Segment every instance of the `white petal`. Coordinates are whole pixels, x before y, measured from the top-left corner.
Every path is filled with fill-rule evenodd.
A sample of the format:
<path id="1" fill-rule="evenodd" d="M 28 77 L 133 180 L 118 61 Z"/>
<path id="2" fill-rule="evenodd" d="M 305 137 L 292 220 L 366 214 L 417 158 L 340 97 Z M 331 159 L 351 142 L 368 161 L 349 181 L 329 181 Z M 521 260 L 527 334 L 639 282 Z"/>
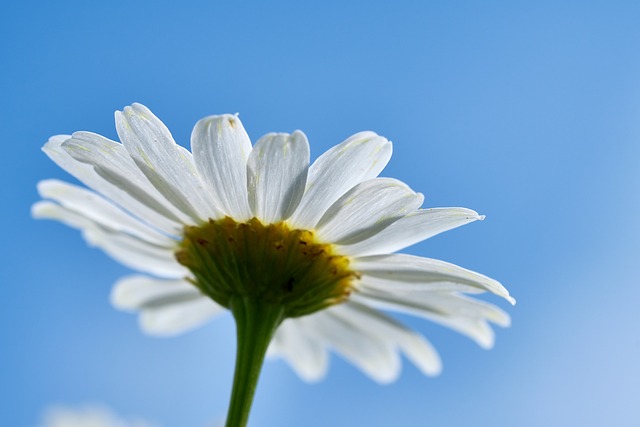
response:
<path id="1" fill-rule="evenodd" d="M 508 291 L 497 281 L 486 276 L 443 261 L 403 254 L 391 254 L 354 258 L 350 267 L 366 276 L 393 282 L 416 283 L 449 282 L 465 284 L 489 291 L 506 299 L 514 305 L 516 300 L 510 296 Z"/>
<path id="2" fill-rule="evenodd" d="M 78 186 L 56 180 L 51 179 L 38 182 L 38 191 L 41 197 L 53 200 L 68 209 L 95 222 L 102 227 L 134 236 L 148 242 L 166 246 L 175 244 L 175 240 L 153 229 L 134 218 L 94 192 Z"/>
<path id="3" fill-rule="evenodd" d="M 146 276 L 136 275 L 132 275 L 120 279 L 114 286 L 111 293 L 111 301 L 114 306 L 122 310 L 139 310 L 147 308 L 158 307 L 164 305 L 169 305 L 202 297 L 200 291 L 192 284 L 184 280 L 169 280 L 157 279 Z"/>
<path id="4" fill-rule="evenodd" d="M 169 336 L 174 335 L 188 331 L 202 325 L 226 310 L 207 297 L 203 296 L 196 299 L 158 307 L 143 310 L 139 318 L 140 325 L 143 331 L 151 335 L 164 336 Z"/>
<path id="5" fill-rule="evenodd" d="M 499 308 L 490 304 L 472 299 L 459 294 L 451 293 L 432 293 L 422 294 L 418 292 L 406 293 L 394 293 L 376 292 L 365 290 L 351 296 L 354 300 L 374 307 L 396 311 L 422 317 L 453 329 L 471 338 L 484 348 L 491 348 L 494 343 L 494 334 L 487 321 L 491 321 L 501 326 L 508 326 L 510 322 L 509 316 Z"/>
<path id="6" fill-rule="evenodd" d="M 347 139 L 342 143 L 330 149 L 317 159 L 310 168 L 306 189 L 298 208 L 289 220 L 293 226 L 304 229 L 311 229 L 334 202 L 346 192 L 361 182 L 376 177 L 384 168 L 390 159 L 392 151 L 392 143 L 372 132 L 360 132 Z"/>
<path id="7" fill-rule="evenodd" d="M 89 229 L 84 231 L 84 236 L 88 243 L 92 245 L 100 248 L 113 258 L 122 264 L 136 270 L 156 275 L 162 277 L 167 277 L 171 278 L 180 277 L 184 277 L 188 274 L 188 270 L 177 262 L 174 257 L 174 252 L 165 248 L 149 244 L 140 240 L 124 234 L 112 233 L 99 229 Z"/>
<path id="8" fill-rule="evenodd" d="M 253 216 L 248 202 L 247 183 L 247 163 L 251 150 L 251 143 L 239 118 L 232 115 L 222 115 L 220 116 L 211 116 L 198 121 L 192 132 L 191 139 L 191 145 L 195 163 L 197 170 L 206 182 L 217 205 L 222 212 L 238 221 L 246 221 Z"/>
<path id="9" fill-rule="evenodd" d="M 62 148 L 77 161 L 91 165 L 96 173 L 109 183 L 126 192 L 133 198 L 166 217 L 180 223 L 195 223 L 192 219 L 180 211 L 161 194 L 153 186 L 135 164 L 122 144 L 110 140 L 99 135 L 87 132 L 75 132 L 72 138 L 62 143 Z M 110 192 L 104 194 L 110 197 Z"/>
<path id="10" fill-rule="evenodd" d="M 383 339 L 390 343 L 401 351 L 426 375 L 436 375 L 440 373 L 442 367 L 440 359 L 436 351 L 430 343 L 422 336 L 408 329 L 401 324 L 376 310 L 351 300 L 345 303 L 338 305 L 333 308 L 334 313 L 344 315 L 350 317 L 360 324 L 365 325 L 370 329 L 375 331 Z"/>
<path id="11" fill-rule="evenodd" d="M 301 131 L 295 131 L 291 135 L 271 133 L 259 139 L 250 154 L 247 165 L 249 202 L 254 216 L 266 223 L 273 223 L 281 221 L 289 217 L 297 207 L 303 195 L 306 183 L 309 164 L 309 145 L 306 137 Z"/>
<path id="12" fill-rule="evenodd" d="M 393 346 L 381 339 L 376 331 L 367 327 L 350 318 L 334 314 L 331 309 L 327 309 L 299 319 L 304 323 L 305 327 L 326 345 L 332 348 L 377 382 L 388 383 L 396 379 L 400 370 L 400 360 Z"/>
<path id="13" fill-rule="evenodd" d="M 497 325 L 504 327 L 510 326 L 510 318 L 508 314 L 498 307 L 490 303 L 472 298 L 457 292 L 450 292 L 446 291 L 438 292 L 419 292 L 421 291 L 397 292 L 393 293 L 382 291 L 372 291 L 368 290 L 360 293 L 364 295 L 382 299 L 393 298 L 394 301 L 406 301 L 410 304 L 426 307 L 430 311 L 463 317 L 482 319 L 488 320 Z"/>
<path id="14" fill-rule="evenodd" d="M 84 239 L 91 245 L 98 247 L 120 263 L 131 268 L 163 277 L 185 277 L 189 271 L 175 261 L 173 248 L 155 245 L 126 234 L 104 228 L 95 222 L 64 207 L 51 202 L 44 201 L 33 204 L 32 211 L 33 218 L 41 218 L 54 219 L 74 228 L 82 230 Z"/>
<path id="15" fill-rule="evenodd" d="M 269 349 L 271 356 L 278 356 L 283 358 L 292 367 L 299 377 L 308 382 L 316 382 L 322 379 L 326 374 L 328 366 L 328 353 L 323 344 L 309 334 L 302 323 L 297 318 L 288 318 L 278 328 Z"/>
<path id="16" fill-rule="evenodd" d="M 341 247 L 340 252 L 346 255 L 355 256 L 363 256 L 392 253 L 449 230 L 474 221 L 483 219 L 484 217 L 469 209 L 463 208 L 432 208 L 411 213 L 400 219 L 370 238 L 354 244 Z"/>
<path id="17" fill-rule="evenodd" d="M 378 233 L 399 219 L 418 208 L 423 203 L 423 195 L 413 192 L 410 188 L 400 181 L 388 178 L 376 178 L 361 183 L 350 190 L 336 201 L 322 217 L 317 225 L 318 235 L 321 240 L 341 244 L 350 244 L 366 239 Z"/>
<path id="18" fill-rule="evenodd" d="M 74 212 L 50 201 L 38 201 L 31 206 L 31 216 L 36 219 L 49 219 L 58 221 L 70 227 L 82 230 L 94 227 L 96 226 L 94 222 L 84 216 Z"/>
<path id="19" fill-rule="evenodd" d="M 166 126 L 147 108 L 140 104 L 134 104 L 130 107 L 126 107 L 122 112 L 116 111 L 115 115 L 118 134 L 125 148 L 137 166 L 157 190 L 176 207 L 195 221 L 218 217 L 210 199 L 206 198 L 207 193 L 194 166 L 191 154 L 177 145 Z"/>
<path id="20" fill-rule="evenodd" d="M 386 278 L 382 278 L 361 274 L 360 279 L 357 285 L 359 289 L 367 289 L 391 292 L 421 292 L 425 293 L 432 292 L 461 292 L 471 294 L 476 294 L 485 293 L 485 289 L 466 284 L 443 281 L 410 282 L 396 281 Z"/>
<path id="21" fill-rule="evenodd" d="M 168 234 L 178 234 L 182 229 L 182 225 L 173 214 L 165 215 L 165 209 L 158 211 L 144 203 L 99 175 L 91 165 L 77 161 L 62 148 L 62 144 L 73 137 L 66 135 L 59 135 L 50 138 L 43 148 L 48 157 L 63 169 L 91 188 L 146 222 L 160 229 Z"/>

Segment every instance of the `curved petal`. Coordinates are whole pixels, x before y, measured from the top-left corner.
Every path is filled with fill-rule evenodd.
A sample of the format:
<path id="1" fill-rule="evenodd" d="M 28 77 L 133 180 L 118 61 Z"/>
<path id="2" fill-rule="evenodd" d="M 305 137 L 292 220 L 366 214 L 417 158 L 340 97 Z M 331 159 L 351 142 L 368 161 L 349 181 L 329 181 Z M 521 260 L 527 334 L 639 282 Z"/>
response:
<path id="1" fill-rule="evenodd" d="M 142 310 L 148 308 L 153 308 L 187 301 L 202 297 L 202 293 L 192 284 L 182 279 L 170 280 L 158 279 L 140 275 L 131 275 L 121 279 L 113 286 L 111 294 L 111 303 L 117 308 L 123 310 Z"/>
<path id="2" fill-rule="evenodd" d="M 343 304 L 334 307 L 333 310 L 336 314 L 341 314 L 349 317 L 360 324 L 365 325 L 370 329 L 375 331 L 380 337 L 399 349 L 420 371 L 426 375 L 434 376 L 439 374 L 442 368 L 441 361 L 436 350 L 433 347 L 424 337 L 412 331 L 396 321 L 378 311 L 360 303 L 350 300 Z"/>
<path id="3" fill-rule="evenodd" d="M 84 231 L 84 236 L 89 244 L 100 248 L 113 258 L 122 264 L 136 270 L 156 275 L 162 277 L 184 277 L 188 274 L 188 270 L 177 262 L 174 257 L 174 252 L 166 248 L 148 244 L 132 237 L 127 235 L 116 233 L 112 233 L 99 229 L 88 229 Z"/>
<path id="4" fill-rule="evenodd" d="M 220 210 L 237 221 L 245 221 L 251 218 L 252 214 L 248 201 L 247 184 L 247 163 L 251 150 L 251 143 L 239 118 L 232 115 L 223 115 L 219 116 L 209 116 L 197 122 L 192 132 L 191 139 L 191 145 L 195 163 L 197 170 L 209 186 L 212 196 Z"/>
<path id="5" fill-rule="evenodd" d="M 301 131 L 295 131 L 291 135 L 271 133 L 259 139 L 249 156 L 247 167 L 248 183 L 248 196 L 253 215 L 265 223 L 272 223 L 281 221 L 289 217 L 297 207 L 304 193 L 309 165 L 309 145 L 306 137 Z"/>
<path id="6" fill-rule="evenodd" d="M 210 200 L 205 197 L 207 193 L 195 168 L 191 154 L 177 145 L 168 129 L 148 108 L 140 104 L 135 104 L 115 113 L 116 127 L 119 137 L 131 158 L 153 186 L 169 201 L 176 207 L 195 221 L 219 217 Z"/>
<path id="7" fill-rule="evenodd" d="M 92 165 L 77 161 L 62 147 L 63 143 L 73 137 L 69 135 L 59 135 L 50 138 L 43 148 L 46 155 L 59 166 L 87 186 L 141 219 L 168 234 L 176 235 L 181 232 L 182 226 L 181 222 L 163 206 L 158 209 L 157 203 L 145 203 L 129 193 L 98 174 Z"/>
<path id="8" fill-rule="evenodd" d="M 503 286 L 497 281 L 488 277 L 453 264 L 438 260 L 403 254 L 393 254 L 389 255 L 381 255 L 356 258 L 352 260 L 351 268 L 363 274 L 363 278 L 368 277 L 389 281 L 391 288 L 393 282 L 420 284 L 435 282 L 449 282 L 467 285 L 491 292 L 504 298 L 512 304 L 515 304 L 515 300 Z"/>
<path id="9" fill-rule="evenodd" d="M 410 188 L 400 181 L 388 178 L 376 178 L 361 183 L 350 190 L 336 201 L 321 218 L 316 227 L 320 238 L 324 241 L 345 245 L 363 240 L 375 235 L 393 223 L 419 207 L 423 201 L 423 195 L 413 192 Z"/>
<path id="10" fill-rule="evenodd" d="M 299 377 L 308 382 L 316 382 L 322 379 L 326 374 L 328 367 L 328 353 L 324 345 L 316 339 L 312 337 L 298 319 L 291 318 L 285 320 L 278 328 L 269 349 L 270 356 L 275 356 L 282 357 L 293 369 Z"/>
<path id="11" fill-rule="evenodd" d="M 111 257 L 124 265 L 137 270 L 163 277 L 185 277 L 189 271 L 175 261 L 173 248 L 152 244 L 129 235 L 102 227 L 93 221 L 62 206 L 51 202 L 43 201 L 32 205 L 32 217 L 52 219 L 56 220 L 74 228 L 82 230 L 84 239 L 91 245 L 99 247 Z"/>
<path id="12" fill-rule="evenodd" d="M 175 244 L 175 240 L 157 231 L 142 223 L 93 191 L 61 181 L 52 179 L 40 181 L 37 186 L 40 197 L 53 200 L 67 209 L 72 211 L 93 221 L 102 227 L 134 236 L 142 240 L 159 245 L 169 246 Z"/>
<path id="13" fill-rule="evenodd" d="M 365 256 L 392 253 L 427 239 L 441 233 L 471 222 L 484 219 L 484 216 L 478 215 L 475 211 L 464 208 L 430 208 L 411 213 L 395 222 L 370 238 L 350 245 L 342 246 L 339 252 L 351 256 Z"/>
<path id="14" fill-rule="evenodd" d="M 487 321 L 491 321 L 501 326 L 508 326 L 510 322 L 509 316 L 499 308 L 490 304 L 472 299 L 456 293 L 431 293 L 423 294 L 419 292 L 401 293 L 394 293 L 366 290 L 361 290 L 358 294 L 351 296 L 354 300 L 376 308 L 386 309 L 418 316 L 432 321 L 455 330 L 467 336 L 477 342 L 482 348 L 491 348 L 494 343 L 494 334 Z"/>
<path id="15" fill-rule="evenodd" d="M 201 296 L 200 298 L 144 309 L 139 316 L 139 322 L 142 330 L 150 335 L 163 336 L 170 336 L 186 332 L 204 324 L 226 310 L 207 297 Z"/>
<path id="16" fill-rule="evenodd" d="M 312 229 L 331 205 L 341 196 L 351 188 L 364 181 L 376 177 L 384 168 L 390 159 L 392 151 L 392 143 L 372 132 L 361 132 L 352 136 L 340 144 L 332 148 L 319 157 L 310 168 L 305 192 L 299 206 L 289 220 L 294 227 L 305 229 Z"/>
<path id="17" fill-rule="evenodd" d="M 360 279 L 357 285 L 358 289 L 368 289 L 389 292 L 422 292 L 426 293 L 431 292 L 460 292 L 470 294 L 480 294 L 485 292 L 485 289 L 465 284 L 443 281 L 426 281 L 421 283 L 396 281 L 386 278 L 382 278 L 361 274 Z"/>
<path id="18" fill-rule="evenodd" d="M 49 219 L 58 221 L 70 227 L 81 230 L 96 227 L 95 223 L 91 220 L 51 201 L 38 201 L 31 206 L 31 216 L 35 219 Z"/>
<path id="19" fill-rule="evenodd" d="M 359 324 L 356 320 L 347 316 L 335 314 L 332 309 L 327 309 L 299 319 L 305 326 L 307 330 L 328 346 L 347 359 L 366 374 L 379 383 L 389 383 L 396 379 L 400 370 L 400 360 L 397 353 L 392 345 L 380 338 L 377 332 L 364 325 Z"/>
<path id="20" fill-rule="evenodd" d="M 76 132 L 71 139 L 66 140 L 61 147 L 77 161 L 91 165 L 96 173 L 106 181 L 126 192 L 132 197 L 164 216 L 181 223 L 194 223 L 190 218 L 178 209 L 160 193 L 148 180 L 132 160 L 122 144 L 110 140 L 99 135 L 87 132 Z"/>

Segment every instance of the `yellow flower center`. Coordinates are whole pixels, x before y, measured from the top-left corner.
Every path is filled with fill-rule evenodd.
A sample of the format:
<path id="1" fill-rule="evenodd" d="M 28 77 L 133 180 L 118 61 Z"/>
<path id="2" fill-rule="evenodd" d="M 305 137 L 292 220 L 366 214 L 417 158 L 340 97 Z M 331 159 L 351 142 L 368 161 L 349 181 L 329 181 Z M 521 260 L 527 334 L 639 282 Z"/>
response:
<path id="1" fill-rule="evenodd" d="M 349 269 L 349 258 L 335 253 L 332 245 L 318 242 L 312 231 L 293 229 L 283 222 L 264 225 L 256 217 L 244 223 L 239 223 L 227 217 L 219 220 L 211 220 L 203 225 L 185 227 L 184 237 L 176 253 L 176 259 L 195 275 L 193 283 L 204 293 L 221 305 L 228 308 L 233 297 L 248 297 L 284 307 L 284 317 L 296 317 L 306 315 L 346 300 L 351 292 L 358 273 Z"/>

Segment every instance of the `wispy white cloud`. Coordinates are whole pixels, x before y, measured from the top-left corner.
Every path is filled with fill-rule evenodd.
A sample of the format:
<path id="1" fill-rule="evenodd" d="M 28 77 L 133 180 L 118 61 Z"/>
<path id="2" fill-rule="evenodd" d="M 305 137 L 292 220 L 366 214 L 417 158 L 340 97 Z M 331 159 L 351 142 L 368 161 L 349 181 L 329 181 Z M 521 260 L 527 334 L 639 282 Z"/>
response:
<path id="1" fill-rule="evenodd" d="M 125 418 L 121 417 L 103 405 L 93 404 L 73 408 L 60 405 L 55 405 L 46 409 L 41 423 L 38 427 L 160 427 L 156 424 L 152 423 L 137 417 Z"/>

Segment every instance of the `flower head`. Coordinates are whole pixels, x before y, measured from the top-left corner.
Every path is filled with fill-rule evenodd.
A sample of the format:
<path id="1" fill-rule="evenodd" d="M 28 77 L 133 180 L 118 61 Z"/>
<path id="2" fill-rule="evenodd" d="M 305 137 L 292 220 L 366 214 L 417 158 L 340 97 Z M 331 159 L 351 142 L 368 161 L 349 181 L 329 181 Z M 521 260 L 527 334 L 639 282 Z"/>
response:
<path id="1" fill-rule="evenodd" d="M 86 131 L 52 137 L 43 148 L 48 157 L 91 189 L 53 180 L 42 181 L 37 188 L 44 199 L 33 206 L 34 217 L 55 219 L 81 230 L 86 240 L 125 265 L 146 274 L 123 277 L 114 288 L 111 299 L 117 308 L 139 311 L 141 327 L 149 333 L 163 335 L 179 333 L 204 323 L 245 297 L 279 307 L 278 326 L 268 352 L 285 359 L 301 377 L 312 382 L 326 373 L 329 348 L 342 355 L 378 382 L 393 381 L 399 373 L 401 352 L 428 376 L 441 370 L 438 355 L 426 339 L 381 311 L 396 311 L 420 316 L 456 330 L 488 348 L 495 338 L 488 322 L 507 327 L 510 317 L 498 307 L 468 296 L 488 291 L 515 303 L 498 281 L 443 261 L 394 253 L 444 231 L 484 218 L 466 208 L 421 209 L 423 197 L 398 180 L 377 177 L 391 158 L 392 143 L 372 132 L 359 132 L 326 152 L 309 167 L 309 145 L 303 132 L 266 134 L 252 146 L 239 118 L 232 115 L 211 116 L 198 121 L 191 135 L 191 152 L 176 144 L 165 125 L 144 106 L 135 104 L 116 114 L 116 127 L 122 144 Z"/>

